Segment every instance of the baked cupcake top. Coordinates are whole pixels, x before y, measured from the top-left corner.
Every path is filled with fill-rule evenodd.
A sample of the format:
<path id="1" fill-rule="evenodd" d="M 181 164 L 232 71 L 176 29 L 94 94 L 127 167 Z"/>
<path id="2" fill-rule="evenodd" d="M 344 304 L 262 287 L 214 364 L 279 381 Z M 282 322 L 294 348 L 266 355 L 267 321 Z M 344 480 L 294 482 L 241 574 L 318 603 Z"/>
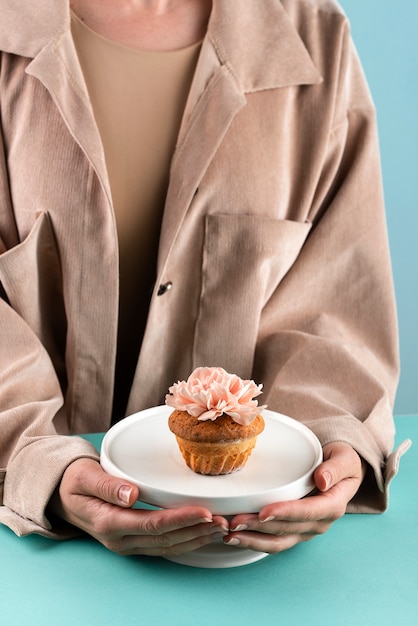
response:
<path id="1" fill-rule="evenodd" d="M 222 416 L 228 415 L 236 423 L 243 426 L 248 426 L 267 405 L 260 406 L 255 398 L 262 393 L 262 385 L 257 385 L 253 380 L 242 380 L 238 375 L 230 374 L 220 367 L 200 367 L 195 369 L 186 381 L 179 381 L 171 386 L 165 400 L 167 405 L 179 411 L 184 411 L 201 421 L 210 420 L 214 421 Z"/>
<path id="2" fill-rule="evenodd" d="M 174 410 L 169 417 L 168 425 L 170 429 L 176 436 L 198 443 L 224 443 L 240 441 L 252 438 L 257 436 L 264 430 L 264 420 L 262 416 L 258 414 L 248 425 L 240 425 L 227 415 L 222 415 L 214 421 L 210 420 L 200 421 L 185 411 Z"/>

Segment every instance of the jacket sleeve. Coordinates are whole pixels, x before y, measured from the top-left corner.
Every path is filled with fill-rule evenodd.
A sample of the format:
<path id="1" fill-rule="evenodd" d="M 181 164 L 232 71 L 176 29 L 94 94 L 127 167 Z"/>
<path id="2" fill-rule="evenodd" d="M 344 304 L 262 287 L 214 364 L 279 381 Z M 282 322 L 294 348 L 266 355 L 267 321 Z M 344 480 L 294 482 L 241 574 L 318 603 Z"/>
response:
<path id="1" fill-rule="evenodd" d="M 83 457 L 98 458 L 97 451 L 85 440 L 60 434 L 69 428 L 56 427 L 57 420 L 63 426 L 63 395 L 56 371 L 43 341 L 42 333 L 35 331 L 25 318 L 25 312 L 12 305 L 13 297 L 8 297 L 9 286 L 11 294 L 17 282 L 23 281 L 19 289 L 39 289 L 39 283 L 32 284 L 33 280 L 42 280 L 42 275 L 27 274 L 28 267 L 22 266 L 19 254 L 22 245 L 27 246 L 27 242 L 19 243 L 11 209 L 4 155 L 0 133 L 0 523 L 6 524 L 20 536 L 33 532 L 54 537 L 68 535 L 69 529 L 54 530 L 45 514 L 45 508 L 66 467 L 77 458 Z M 44 218 L 32 235 L 35 249 L 42 240 L 40 232 L 48 223 Z"/>
<path id="2" fill-rule="evenodd" d="M 401 452 L 409 446 L 408 441 L 393 455 L 394 429 L 392 410 L 398 377 L 399 362 L 396 311 L 385 220 L 375 113 L 356 54 L 347 35 L 336 94 L 335 123 L 330 135 L 311 214 L 312 229 L 296 261 L 265 307 L 262 316 L 255 362 L 256 378 L 263 381 L 269 407 L 302 421 L 315 432 L 323 445 L 329 442 L 342 441 L 349 443 L 367 463 L 368 471 L 362 487 L 349 506 L 349 511 L 378 512 L 387 508 L 388 484 L 396 471 Z"/>

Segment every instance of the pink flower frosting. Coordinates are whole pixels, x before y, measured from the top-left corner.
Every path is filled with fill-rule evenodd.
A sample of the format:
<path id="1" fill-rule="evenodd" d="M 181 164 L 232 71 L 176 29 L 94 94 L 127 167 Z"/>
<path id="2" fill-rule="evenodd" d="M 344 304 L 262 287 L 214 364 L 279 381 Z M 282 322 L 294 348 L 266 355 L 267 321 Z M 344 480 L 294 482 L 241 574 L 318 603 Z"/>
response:
<path id="1" fill-rule="evenodd" d="M 166 404 L 175 409 L 187 412 L 200 420 L 214 420 L 223 414 L 227 414 L 236 422 L 242 425 L 249 425 L 265 406 L 258 406 L 258 401 L 253 398 L 261 394 L 262 385 L 257 385 L 253 380 L 243 380 L 236 375 L 230 374 L 220 367 L 198 367 L 189 377 L 187 381 L 180 381 L 171 386 L 166 397 Z"/>

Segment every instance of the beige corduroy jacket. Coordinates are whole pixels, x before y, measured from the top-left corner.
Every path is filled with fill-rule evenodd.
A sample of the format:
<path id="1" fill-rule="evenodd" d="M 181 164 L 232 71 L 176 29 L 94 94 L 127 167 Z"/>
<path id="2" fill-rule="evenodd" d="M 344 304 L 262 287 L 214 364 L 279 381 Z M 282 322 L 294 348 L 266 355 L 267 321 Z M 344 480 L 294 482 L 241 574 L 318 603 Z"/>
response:
<path id="1" fill-rule="evenodd" d="M 400 450 L 393 454 L 392 407 L 398 375 L 398 355 L 396 317 L 384 215 L 374 108 L 341 10 L 330 0 L 216 0 L 189 97 L 173 160 L 160 242 L 156 284 L 127 413 L 162 403 L 168 387 L 199 365 L 216 365 L 264 384 L 263 403 L 308 424 L 323 442 L 347 440 L 369 464 L 371 474 L 349 510 L 378 511 L 386 508 L 388 483 L 396 471 Z M 68 0 L 0 0 L 0 284 L 0 520 L 19 534 L 36 533 L 59 536 L 45 515 L 45 506 L 68 463 L 82 456 L 97 458 L 97 452 L 83 439 L 64 435 L 106 430 L 110 426 L 118 311 L 118 251 L 112 202 L 102 147 L 71 36 Z"/>

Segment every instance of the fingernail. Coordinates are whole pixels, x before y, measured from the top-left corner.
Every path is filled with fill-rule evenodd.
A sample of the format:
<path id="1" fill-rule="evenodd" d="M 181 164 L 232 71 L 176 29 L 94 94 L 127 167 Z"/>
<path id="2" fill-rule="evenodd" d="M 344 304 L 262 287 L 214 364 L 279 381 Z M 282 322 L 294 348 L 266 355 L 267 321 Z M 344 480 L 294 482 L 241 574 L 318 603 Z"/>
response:
<path id="1" fill-rule="evenodd" d="M 329 472 L 325 472 L 323 473 L 323 477 L 325 484 L 325 490 L 328 490 L 332 480 L 331 474 Z"/>
<path id="2" fill-rule="evenodd" d="M 211 523 L 214 521 L 210 518 L 206 517 L 203 517 L 198 520 L 202 523 Z"/>
<path id="3" fill-rule="evenodd" d="M 118 493 L 118 497 L 121 503 L 127 505 L 129 504 L 132 491 L 131 487 L 126 485 L 122 485 L 119 489 Z"/>
<path id="4" fill-rule="evenodd" d="M 232 533 L 233 532 L 237 532 L 244 531 L 248 529 L 248 525 L 246 524 L 240 524 L 233 528 L 231 528 Z"/>
<path id="5" fill-rule="evenodd" d="M 240 545 L 240 540 L 234 537 L 235 538 L 224 539 L 224 543 L 228 545 L 232 545 L 235 546 Z"/>
<path id="6" fill-rule="evenodd" d="M 263 523 L 272 521 L 276 518 L 274 516 L 270 516 L 264 519 L 260 519 L 260 522 Z"/>
<path id="7" fill-rule="evenodd" d="M 217 534 L 222 537 L 227 535 L 229 531 L 229 529 L 222 526 L 221 527 L 217 526 L 215 526 L 212 530 L 211 528 L 211 532 L 216 535 Z"/>

